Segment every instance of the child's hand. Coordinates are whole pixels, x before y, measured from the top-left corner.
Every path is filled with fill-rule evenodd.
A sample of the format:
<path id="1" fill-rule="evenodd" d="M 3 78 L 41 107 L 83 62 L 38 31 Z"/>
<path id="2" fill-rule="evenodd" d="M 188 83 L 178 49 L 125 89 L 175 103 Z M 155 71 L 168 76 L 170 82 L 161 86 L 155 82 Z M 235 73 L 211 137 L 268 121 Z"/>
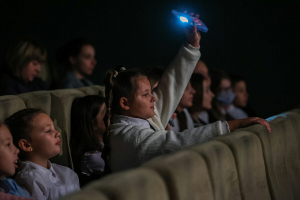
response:
<path id="1" fill-rule="evenodd" d="M 186 27 L 185 26 L 184 31 L 187 36 L 187 39 L 188 43 L 194 47 L 199 47 L 201 36 L 199 32 L 198 30 L 197 32 L 197 27 L 195 26 L 191 26 L 193 27 Z M 195 17 L 198 18 L 199 16 L 197 13 Z M 190 13 L 191 16 L 195 14 L 194 13 Z M 184 11 L 184 13 L 187 13 L 187 11 Z"/>
<path id="2" fill-rule="evenodd" d="M 229 121 L 227 122 L 229 126 L 231 132 L 235 130 L 235 129 L 247 127 L 256 124 L 260 124 L 264 126 L 268 129 L 269 133 L 271 133 L 271 129 L 269 123 L 264 119 L 256 117 L 250 117 L 252 118 L 248 118 L 242 119 Z"/>
<path id="3" fill-rule="evenodd" d="M 267 121 L 264 119 L 257 117 L 250 117 L 252 118 L 247 118 L 244 120 L 249 120 L 249 124 L 248 126 L 256 124 L 260 124 L 264 126 L 268 129 L 269 133 L 271 133 L 271 129 L 269 124 L 268 121 Z"/>

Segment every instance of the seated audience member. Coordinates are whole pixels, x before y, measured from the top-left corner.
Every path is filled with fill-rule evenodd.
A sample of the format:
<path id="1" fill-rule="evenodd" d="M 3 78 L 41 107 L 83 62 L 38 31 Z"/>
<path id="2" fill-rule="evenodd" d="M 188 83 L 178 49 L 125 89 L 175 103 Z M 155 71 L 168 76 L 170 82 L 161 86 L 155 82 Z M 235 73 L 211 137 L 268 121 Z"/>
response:
<path id="1" fill-rule="evenodd" d="M 214 96 L 210 89 L 209 81 L 201 74 L 193 73 L 190 81 L 192 86 L 195 90 L 196 92 L 194 96 L 192 104 L 194 104 L 188 109 L 193 119 L 194 123 L 194 127 L 197 127 L 205 125 L 210 123 L 210 117 L 208 112 L 206 111 L 211 109 L 212 107 L 212 100 Z"/>
<path id="2" fill-rule="evenodd" d="M 161 78 L 156 88 L 152 91 L 149 81 L 143 72 L 137 69 L 127 70 L 124 67 L 119 70 L 109 70 L 104 81 L 105 83 L 105 100 L 107 107 L 107 124 L 111 124 L 107 127 L 111 146 L 111 151 L 109 157 L 112 171 L 118 171 L 136 167 L 156 156 L 176 151 L 188 146 L 208 141 L 214 137 L 228 133 L 236 129 L 258 123 L 265 125 L 270 132 L 268 121 L 258 118 L 249 118 L 241 120 L 234 120 L 230 122 L 218 122 L 204 126 L 183 131 L 184 132 L 176 132 L 164 130 L 169 120 L 174 112 L 189 82 L 191 75 L 200 56 L 199 47 L 199 43 L 201 37 L 195 26 L 191 28 L 185 28 L 188 43 L 183 45 L 176 57 L 171 63 Z"/>
<path id="3" fill-rule="evenodd" d="M 1 122 L 0 123 L 0 175 L 1 179 L 0 180 L 0 199 L 22 200 L 22 199 L 26 200 L 26 199 L 30 198 L 29 194 L 27 193 L 19 186 L 17 184 L 13 179 L 5 178 L 3 177 L 12 176 L 15 174 L 15 169 L 17 168 L 17 164 L 19 151 L 15 146 L 13 143 L 13 139 L 9 130 L 6 126 L 6 125 Z"/>
<path id="4" fill-rule="evenodd" d="M 203 75 L 206 80 L 207 80 L 209 85 L 211 85 L 211 79 L 209 75 L 209 71 L 205 63 L 201 60 L 200 59 L 197 63 L 197 64 L 194 70 L 194 73 L 198 73 Z"/>
<path id="5" fill-rule="evenodd" d="M 4 57 L 3 64 L 2 68 L 3 68 L 2 72 L 0 79 L 0 95 L 14 95 L 22 93 L 35 91 L 42 90 L 48 90 L 49 88 L 38 76 L 41 69 L 41 63 L 46 61 L 47 52 L 45 46 L 39 42 L 32 38 L 27 36 L 28 37 L 23 37 L 18 40 L 9 48 Z"/>
<path id="6" fill-rule="evenodd" d="M 106 130 L 106 127 L 103 120 L 106 112 L 106 107 L 104 102 L 104 98 L 97 95 L 91 95 L 79 98 L 74 100 L 72 105 L 71 112 L 71 140 L 70 140 L 73 163 L 75 171 L 79 177 L 81 187 L 93 180 L 97 179 L 104 175 L 105 163 L 101 156 L 103 151 L 104 146 L 103 139 L 103 135 Z"/>
<path id="7" fill-rule="evenodd" d="M 97 62 L 95 58 L 95 50 L 92 44 L 83 38 L 77 38 L 70 41 L 66 44 L 57 50 L 57 62 L 63 64 L 67 70 L 67 74 L 65 76 L 62 80 L 61 85 L 62 88 L 77 88 L 87 86 L 94 85 L 90 80 L 85 77 L 92 74 L 94 69 Z"/>
<path id="8" fill-rule="evenodd" d="M 195 92 L 195 91 L 190 82 L 189 82 L 185 90 L 177 107 L 175 112 L 177 115 L 175 119 L 174 120 L 174 127 L 171 127 L 171 130 L 175 132 L 181 132 L 187 129 L 191 129 L 194 128 L 194 124 L 192 116 L 190 114 L 187 109 L 193 105 L 193 100 Z"/>
<path id="9" fill-rule="evenodd" d="M 211 81 L 212 79 L 211 89 L 215 96 L 212 103 L 212 111 L 214 115 L 217 120 L 225 120 L 241 119 L 246 118 L 248 117 L 246 113 L 241 109 L 234 106 L 232 103 L 235 97 L 235 95 L 232 91 L 230 78 L 229 77 L 225 71 L 221 70 L 211 70 Z"/>
<path id="10" fill-rule="evenodd" d="M 35 199 L 42 200 L 47 200 L 58 199 L 72 192 L 79 190 L 79 180 L 77 174 L 69 168 L 55 164 L 50 163 L 49 159 L 60 153 L 60 133 L 55 130 L 53 122 L 49 116 L 39 109 L 33 108 L 27 108 L 29 109 L 24 109 L 17 112 L 5 120 L 5 122 L 8 126 L 14 139 L 14 144 L 19 148 L 21 163 L 15 177 L 15 181 Z"/>
<path id="11" fill-rule="evenodd" d="M 248 99 L 249 95 L 247 91 L 246 82 L 246 81 L 243 76 L 232 74 L 230 76 L 232 87 L 232 89 L 235 94 L 235 98 L 233 102 L 233 105 L 241 109 L 246 113 L 248 117 L 251 117 L 258 116 L 256 112 L 248 105 Z"/>

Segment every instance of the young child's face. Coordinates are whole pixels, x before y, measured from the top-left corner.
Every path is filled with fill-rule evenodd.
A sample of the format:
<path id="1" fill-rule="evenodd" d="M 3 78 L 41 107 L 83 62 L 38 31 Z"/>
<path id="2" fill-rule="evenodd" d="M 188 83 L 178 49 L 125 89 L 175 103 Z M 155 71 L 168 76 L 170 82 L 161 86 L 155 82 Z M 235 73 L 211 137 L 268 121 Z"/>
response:
<path id="1" fill-rule="evenodd" d="M 247 104 L 248 99 L 248 95 L 246 87 L 246 85 L 245 81 L 241 81 L 237 83 L 236 84 L 234 88 L 233 87 L 233 91 L 236 95 L 235 98 L 233 102 L 233 104 L 239 107 L 245 107 Z"/>
<path id="2" fill-rule="evenodd" d="M 18 159 L 18 156 L 19 150 L 14 146 L 12 137 L 10 132 L 6 126 L 4 125 L 3 124 L 0 128 L 0 153 L 0 176 L 12 176 L 15 172 L 15 170 L 17 167 L 16 163 Z"/>
<path id="3" fill-rule="evenodd" d="M 135 84 L 136 89 L 133 100 L 130 103 L 129 107 L 131 108 L 127 111 L 129 111 L 131 116 L 143 119 L 148 119 L 154 116 L 154 103 L 156 99 L 152 94 L 151 86 L 146 76 L 142 76 L 133 80 L 133 84 Z"/>
<path id="4" fill-rule="evenodd" d="M 31 139 L 30 143 L 32 147 L 32 153 L 35 155 L 48 159 L 55 156 L 55 155 L 59 154 L 60 150 L 60 137 L 59 139 L 60 134 L 59 132 L 55 130 L 53 122 L 50 117 L 46 114 L 45 113 L 41 113 L 36 116 L 33 119 L 31 123 L 32 127 L 33 127 L 31 133 Z"/>
<path id="5" fill-rule="evenodd" d="M 180 101 L 178 106 L 180 106 L 182 108 L 187 108 L 192 106 L 193 104 L 193 99 L 195 92 L 195 91 L 192 86 L 190 82 L 189 82 L 186 88 Z"/>

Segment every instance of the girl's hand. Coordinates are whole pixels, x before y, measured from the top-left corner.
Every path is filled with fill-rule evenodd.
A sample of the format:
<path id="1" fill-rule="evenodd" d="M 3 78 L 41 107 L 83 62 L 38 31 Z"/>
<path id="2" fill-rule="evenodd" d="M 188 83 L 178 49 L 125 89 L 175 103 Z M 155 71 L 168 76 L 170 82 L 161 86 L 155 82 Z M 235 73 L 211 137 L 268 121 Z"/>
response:
<path id="1" fill-rule="evenodd" d="M 229 126 L 231 132 L 235 130 L 235 129 L 247 127 L 256 124 L 260 124 L 264 126 L 268 129 L 269 133 L 271 133 L 271 129 L 269 123 L 264 119 L 256 117 L 250 117 L 252 118 L 248 118 L 242 119 L 229 121 L 227 122 Z"/>
<path id="2" fill-rule="evenodd" d="M 199 47 L 200 42 L 201 38 L 200 32 L 198 31 L 196 26 L 191 26 L 193 27 L 188 26 L 190 27 L 185 27 L 184 29 L 185 35 L 186 33 L 188 43 L 194 47 Z M 195 17 L 198 18 L 199 16 L 197 13 Z M 190 13 L 191 16 L 195 15 L 193 14 L 195 13 Z M 187 11 L 184 11 L 184 13 L 187 13 Z"/>

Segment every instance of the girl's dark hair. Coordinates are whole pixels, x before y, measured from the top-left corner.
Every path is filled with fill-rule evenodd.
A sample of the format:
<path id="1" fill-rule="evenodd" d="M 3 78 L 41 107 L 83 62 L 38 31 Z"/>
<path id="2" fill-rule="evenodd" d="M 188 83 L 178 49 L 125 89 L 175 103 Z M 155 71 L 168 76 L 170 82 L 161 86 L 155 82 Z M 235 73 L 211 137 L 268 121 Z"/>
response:
<path id="1" fill-rule="evenodd" d="M 44 62 L 46 61 L 47 53 L 46 47 L 41 43 L 37 40 L 31 36 L 25 36 L 18 38 L 9 48 L 5 54 L 3 61 L 3 72 L 6 73 L 10 74 L 14 76 L 20 77 L 22 69 L 31 61 L 33 60 L 37 60 L 40 62 Z"/>
<path id="2" fill-rule="evenodd" d="M 217 96 L 220 91 L 220 86 L 222 79 L 226 79 L 230 80 L 230 78 L 226 72 L 222 70 L 218 69 L 212 69 L 211 71 L 210 69 L 211 81 L 211 90 L 215 95 L 215 96 L 212 100 L 212 113 L 216 119 L 221 120 L 225 120 L 225 117 L 222 112 L 221 109 L 218 104 L 217 100 Z"/>
<path id="3" fill-rule="evenodd" d="M 193 106 L 189 108 L 189 110 L 191 113 L 196 112 L 201 108 L 202 108 L 203 96 L 203 82 L 205 79 L 203 75 L 199 73 L 193 73 L 190 80 L 192 86 L 196 92 L 194 95 L 193 102 Z"/>
<path id="4" fill-rule="evenodd" d="M 102 147 L 99 139 L 99 135 L 95 133 L 94 128 L 94 123 L 97 123 L 96 119 L 101 107 L 104 102 L 104 97 L 96 95 L 88 95 L 88 96 L 77 98 L 73 101 L 71 111 L 71 140 L 70 138 L 72 157 L 76 173 L 77 172 L 80 172 L 80 162 L 82 157 L 85 152 L 98 150 L 98 151 L 102 152 Z"/>
<path id="5" fill-rule="evenodd" d="M 121 66 L 119 66 L 114 70 L 112 69 L 108 71 L 106 76 L 104 80 L 105 88 L 105 101 L 107 108 L 106 119 L 105 121 L 107 129 L 107 133 L 109 132 L 109 128 L 110 120 L 113 114 L 121 114 L 121 109 L 119 101 L 123 97 L 127 98 L 130 102 L 131 101 L 135 92 L 137 88 L 137 87 L 134 83 L 134 78 L 137 78 L 141 76 L 146 76 L 144 72 L 140 69 L 136 69 L 124 70 L 121 69 L 126 69 Z"/>
<path id="6" fill-rule="evenodd" d="M 69 60 L 69 57 L 77 57 L 80 53 L 82 49 L 82 47 L 86 45 L 90 45 L 93 46 L 92 43 L 91 43 L 84 38 L 80 37 L 81 38 L 76 38 L 70 41 L 56 50 L 56 56 L 57 62 L 62 64 L 66 66 L 68 70 L 72 70 L 72 65 Z"/>
<path id="7" fill-rule="evenodd" d="M 34 117 L 39 114 L 41 113 L 45 113 L 43 110 L 35 108 L 28 108 L 19 111 L 15 113 L 11 116 L 5 119 L 4 123 L 7 125 L 11 133 L 14 140 L 14 144 L 20 151 L 20 156 L 19 156 L 21 159 L 24 158 L 24 153 L 18 144 L 21 139 L 25 139 L 29 141 L 31 141 L 31 132 L 33 127 L 31 123 Z"/>

